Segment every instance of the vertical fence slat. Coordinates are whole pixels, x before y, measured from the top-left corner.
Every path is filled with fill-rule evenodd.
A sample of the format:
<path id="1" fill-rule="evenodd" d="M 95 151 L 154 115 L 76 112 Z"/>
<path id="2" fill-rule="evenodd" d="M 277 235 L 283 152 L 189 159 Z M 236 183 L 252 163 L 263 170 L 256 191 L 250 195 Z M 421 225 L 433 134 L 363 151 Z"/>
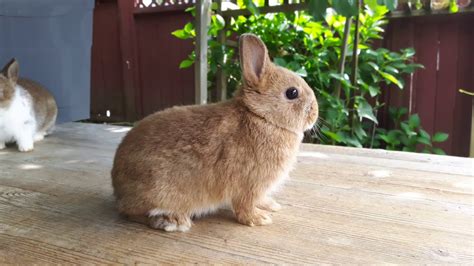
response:
<path id="1" fill-rule="evenodd" d="M 390 49 L 397 52 L 404 48 L 413 47 L 413 24 L 411 20 L 393 20 L 392 31 L 391 45 Z M 393 85 L 391 85 L 389 89 L 390 97 L 389 102 L 391 106 L 399 107 L 403 106 L 408 107 L 410 102 L 409 79 L 405 79 L 405 86 L 404 90 L 400 90 Z"/>
<path id="2" fill-rule="evenodd" d="M 124 96 L 121 64 L 121 59 L 118 22 L 117 18 L 118 12 L 117 2 L 107 2 L 97 1 L 94 11 L 93 37 L 91 71 L 91 119 L 102 121 L 125 121 L 125 111 L 124 104 L 122 100 Z M 108 109 L 110 112 L 110 117 L 105 116 Z"/>
<path id="3" fill-rule="evenodd" d="M 126 117 L 127 121 L 133 121 L 137 119 L 140 106 L 138 100 L 139 91 L 137 85 L 138 66 L 136 50 L 135 33 L 134 19 L 133 15 L 134 5 L 134 1 L 126 0 L 117 0 L 119 10 L 120 40 L 122 59 L 121 65 L 122 67 L 124 90 L 125 95 L 124 99 L 126 110 Z"/>
<path id="4" fill-rule="evenodd" d="M 142 92 L 141 103 L 143 110 L 143 116 L 176 105 L 190 104 L 194 103 L 194 72 L 192 67 L 185 69 L 180 69 L 179 64 L 183 60 L 193 51 L 194 46 L 191 40 L 182 40 L 171 35 L 171 32 L 184 27 L 186 23 L 192 21 L 192 17 L 189 13 L 185 13 L 184 10 L 170 12 L 166 11 L 158 13 L 135 14 L 135 22 L 137 29 L 137 40 L 140 71 L 139 79 L 140 81 L 140 91 Z"/>
<path id="5" fill-rule="evenodd" d="M 457 83 L 455 97 L 455 109 L 453 122 L 454 124 L 454 129 L 450 137 L 452 139 L 453 147 L 453 154 L 460 156 L 468 156 L 470 151 L 471 126 L 472 112 L 472 103 L 473 97 L 458 92 L 457 90 L 462 88 L 463 89 L 474 92 L 474 68 L 473 64 L 474 60 L 474 54 L 473 50 L 474 46 L 474 31 L 472 25 L 474 25 L 474 16 L 471 17 L 467 17 L 459 21 L 459 41 L 457 75 Z"/>
<path id="6" fill-rule="evenodd" d="M 455 20 L 451 20 L 447 21 L 439 22 L 439 40 L 440 44 L 439 49 L 439 69 L 437 77 L 436 102 L 435 101 L 436 106 L 434 115 L 435 125 L 434 132 L 443 132 L 452 133 L 454 126 L 453 119 L 454 119 L 456 87 L 457 83 L 458 43 L 458 22 Z M 434 145 L 441 148 L 451 155 L 453 153 L 452 144 L 453 138 L 451 136 L 447 141 Z"/>
<path id="7" fill-rule="evenodd" d="M 425 68 L 417 71 L 416 75 L 417 75 L 415 87 L 417 91 L 416 101 L 417 101 L 415 113 L 419 113 L 424 129 L 430 133 L 433 133 L 434 129 L 434 119 L 436 96 L 437 57 L 438 47 L 438 34 L 437 25 L 433 23 L 425 22 L 418 20 L 415 27 L 415 36 L 418 36 L 415 40 L 415 49 L 418 54 L 417 58 L 419 62 L 423 64 Z"/>

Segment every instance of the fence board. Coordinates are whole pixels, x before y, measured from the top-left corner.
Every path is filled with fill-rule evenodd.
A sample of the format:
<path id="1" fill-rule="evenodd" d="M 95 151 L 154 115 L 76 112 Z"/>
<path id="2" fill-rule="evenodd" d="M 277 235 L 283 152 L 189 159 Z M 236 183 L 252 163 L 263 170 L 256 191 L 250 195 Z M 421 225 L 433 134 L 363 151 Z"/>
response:
<path id="1" fill-rule="evenodd" d="M 421 23 L 416 27 L 415 34 L 418 37 L 415 40 L 415 48 L 418 53 L 417 61 L 425 66 L 425 69 L 417 71 L 417 84 L 415 85 L 417 92 L 416 107 L 413 111 L 420 114 L 421 121 L 423 122 L 423 126 L 428 132 L 432 133 L 434 129 L 434 122 L 432 117 L 435 112 L 436 92 L 437 61 L 438 47 L 438 33 L 436 25 L 431 23 Z"/>
<path id="2" fill-rule="evenodd" d="M 446 132 L 451 133 L 451 138 L 442 143 L 436 144 L 436 146 L 451 153 L 453 152 L 452 143 L 452 134 L 454 127 L 453 119 L 455 108 L 455 100 L 457 80 L 458 44 L 458 22 L 451 20 L 452 21 L 440 22 L 437 23 L 439 31 L 439 56 L 435 108 L 434 119 L 431 117 L 434 121 L 434 132 Z"/>
<path id="3" fill-rule="evenodd" d="M 474 42 L 474 31 L 472 25 L 474 25 L 474 16 L 471 16 L 459 21 L 459 41 L 457 75 L 457 85 L 456 90 L 461 88 L 470 91 L 474 91 L 474 66 L 473 68 L 474 56 L 473 50 Z M 455 101 L 455 110 L 453 120 L 454 125 L 460 125 L 454 127 L 454 130 L 451 136 L 454 149 L 452 154 L 463 155 L 467 156 L 469 153 L 469 141 L 471 134 L 472 101 L 473 97 L 456 92 Z"/>
<path id="4" fill-rule="evenodd" d="M 450 136 L 447 142 L 435 145 L 442 148 L 450 155 L 469 156 L 469 146 L 471 133 L 470 124 L 472 113 L 472 98 L 468 96 L 459 94 L 458 89 L 462 88 L 474 92 L 472 47 L 474 47 L 473 31 L 472 26 L 474 22 L 474 13 L 398 19 L 392 20 L 389 25 L 385 37 L 384 46 L 392 50 L 398 50 L 405 47 L 415 47 L 416 52 L 415 61 L 424 65 L 425 69 L 418 70 L 413 77 L 413 88 L 407 83 L 401 95 L 399 91 L 393 89 L 385 90 L 385 98 L 389 106 L 402 106 L 411 107 L 412 113 L 419 113 L 423 128 L 431 134 L 440 131 L 447 132 Z M 389 113 L 385 111 L 380 116 L 384 126 L 392 126 L 387 123 Z"/>
<path id="5" fill-rule="evenodd" d="M 91 81 L 91 115 L 92 119 L 99 119 L 107 121 L 124 121 L 125 113 L 122 72 L 120 59 L 121 55 L 119 34 L 118 11 L 118 7 L 115 2 L 107 1 L 97 1 L 94 11 L 93 43 L 92 48 Z M 105 117 L 108 109 L 111 115 L 111 117 Z"/>
<path id="6" fill-rule="evenodd" d="M 401 20 L 394 20 L 390 25 L 390 29 L 392 33 L 388 38 L 388 42 L 385 42 L 385 47 L 393 51 L 399 51 L 405 48 L 414 46 L 413 35 L 414 27 L 413 23 L 406 23 Z M 410 77 L 406 77 L 405 82 L 406 86 L 405 86 L 404 90 L 399 90 L 395 85 L 387 86 L 387 88 L 390 92 L 387 100 L 393 105 L 391 106 L 400 107 L 404 106 L 410 109 L 410 93 L 406 93 L 406 90 L 410 90 L 409 86 L 410 84 Z"/>
<path id="7" fill-rule="evenodd" d="M 140 73 L 139 75 L 140 83 L 142 111 L 142 116 L 150 114 L 154 112 L 174 105 L 191 104 L 194 102 L 194 77 L 193 68 L 183 69 L 179 69 L 180 62 L 188 56 L 193 50 L 193 45 L 191 41 L 183 41 L 171 35 L 171 32 L 184 26 L 187 22 L 192 20 L 191 16 L 181 10 L 181 12 L 174 12 L 154 14 L 145 14 L 135 15 L 135 19 L 137 27 L 137 35 L 138 53 L 140 68 Z"/>

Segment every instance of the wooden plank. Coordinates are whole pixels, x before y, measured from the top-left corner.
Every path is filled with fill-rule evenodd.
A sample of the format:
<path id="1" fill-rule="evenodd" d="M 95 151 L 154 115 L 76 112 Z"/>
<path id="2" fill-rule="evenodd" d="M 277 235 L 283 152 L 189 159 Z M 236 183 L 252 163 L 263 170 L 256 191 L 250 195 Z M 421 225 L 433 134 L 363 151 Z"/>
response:
<path id="1" fill-rule="evenodd" d="M 435 121 L 434 132 L 444 132 L 453 136 L 454 130 L 455 99 L 457 93 L 457 88 L 458 56 L 458 21 L 454 20 L 450 20 L 443 23 L 439 23 L 439 60 L 438 64 L 439 68 L 437 78 L 437 85 L 434 117 Z M 453 148 L 452 146 L 453 138 L 448 138 L 448 140 L 442 143 L 435 144 L 436 147 L 440 147 L 447 153 L 451 155 L 453 154 Z"/>
<path id="2" fill-rule="evenodd" d="M 455 90 L 455 108 L 453 118 L 453 123 L 454 127 L 451 133 L 452 145 L 454 155 L 468 157 L 470 152 L 468 141 L 471 140 L 471 128 L 473 97 L 465 94 L 461 94 L 458 89 L 464 89 L 470 91 L 474 91 L 474 68 L 472 63 L 474 58 L 472 47 L 474 47 L 474 31 L 471 25 L 474 25 L 474 15 L 467 17 L 459 21 L 459 42 L 458 40 L 459 47 L 457 57 L 458 57 L 457 68 L 457 80 Z"/>
<path id="3" fill-rule="evenodd" d="M 123 81 L 125 96 L 124 100 L 126 108 L 126 117 L 127 121 L 135 121 L 141 112 L 139 103 L 140 93 L 137 86 L 138 66 L 137 52 L 136 48 L 134 19 L 133 15 L 134 5 L 134 1 L 124 0 L 117 0 L 119 11 L 119 21 L 121 54 L 122 56 L 121 64 L 123 76 Z"/>
<path id="4" fill-rule="evenodd" d="M 414 47 L 414 21 L 409 19 L 402 21 L 394 21 L 395 25 L 392 26 L 394 36 L 392 36 L 392 43 L 391 50 L 399 52 L 402 48 L 403 49 Z M 411 78 L 407 75 L 404 80 L 405 85 L 402 91 L 394 85 L 391 86 L 390 91 L 390 106 L 401 107 L 407 107 L 410 112 L 410 114 L 413 109 L 413 89 L 411 86 Z"/>
<path id="5" fill-rule="evenodd" d="M 140 72 L 139 74 L 141 97 L 140 101 L 144 116 L 148 115 L 154 112 L 176 105 L 194 104 L 194 72 L 192 68 L 184 69 L 179 68 L 180 62 L 185 59 L 193 51 L 194 47 L 192 40 L 182 40 L 175 37 L 170 33 L 176 30 L 184 27 L 186 23 L 192 21 L 192 16 L 188 13 L 183 13 L 172 12 L 170 13 L 160 13 L 159 16 L 150 14 L 135 16 L 136 34 Z"/>
<path id="6" fill-rule="evenodd" d="M 474 260 L 473 189 L 473 160 L 466 158 L 303 144 L 296 167 L 289 180 L 275 196 L 284 208 L 279 212 L 272 214 L 274 225 L 250 228 L 236 223 L 230 210 L 222 209 L 217 214 L 197 220 L 188 233 L 164 233 L 125 220 L 115 212 L 109 173 L 115 148 L 129 128 L 104 125 L 70 123 L 58 126 L 57 132 L 37 145 L 33 153 L 19 153 L 12 146 L 0 152 L 0 264 L 48 263 L 103 264 L 171 263 L 176 264 L 192 263 L 213 264 L 313 264 L 320 263 L 343 264 L 395 263 L 400 264 L 470 264 Z"/>
<path id="7" fill-rule="evenodd" d="M 211 3 L 210 0 L 196 0 L 196 22 L 195 27 L 196 31 L 195 52 L 196 56 L 195 63 L 195 104 L 203 104 L 207 103 L 207 53 L 208 43 L 207 45 L 208 37 L 208 26 L 210 22 L 210 7 Z"/>
<path id="8" fill-rule="evenodd" d="M 415 40 L 415 49 L 418 55 L 417 57 L 417 61 L 423 64 L 425 68 L 417 71 L 416 86 L 416 109 L 413 111 L 419 114 L 422 122 L 422 126 L 428 133 L 433 134 L 435 127 L 434 116 L 435 112 L 436 94 L 437 83 L 436 82 L 437 76 L 438 43 L 439 38 L 438 34 L 438 25 L 432 21 L 424 21 L 418 20 L 416 25 L 415 32 L 416 39 Z"/>
<path id="9" fill-rule="evenodd" d="M 118 7 L 116 2 L 109 2 L 97 1 L 94 10 L 93 39 L 91 69 L 91 119 L 97 121 L 110 121 L 108 122 L 126 121 L 125 114 L 123 82 L 121 62 L 121 55 L 119 34 L 118 13 Z M 107 116 L 107 109 L 110 113 L 110 117 Z"/>
<path id="10" fill-rule="evenodd" d="M 364 165 L 369 166 L 377 166 L 391 168 L 417 170 L 427 173 L 436 172 L 441 173 L 470 176 L 474 176 L 473 159 L 459 157 L 425 154 L 421 156 L 417 153 L 389 151 L 378 149 L 366 149 L 343 147 L 324 146 L 324 145 L 319 146 L 303 144 L 305 150 L 309 152 L 307 156 L 315 158 L 330 158 L 330 160 L 337 161 L 344 163 L 355 163 L 359 162 Z M 344 154 L 342 157 L 340 154 Z"/>

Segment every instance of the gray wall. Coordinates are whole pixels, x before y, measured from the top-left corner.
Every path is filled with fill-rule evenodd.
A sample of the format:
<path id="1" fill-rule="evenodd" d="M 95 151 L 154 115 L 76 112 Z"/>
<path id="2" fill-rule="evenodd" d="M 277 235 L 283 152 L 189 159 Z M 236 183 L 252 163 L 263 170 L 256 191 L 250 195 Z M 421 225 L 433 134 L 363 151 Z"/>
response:
<path id="1" fill-rule="evenodd" d="M 27 77 L 39 82 L 49 89 L 57 99 L 59 110 L 58 123 L 88 118 L 90 114 L 90 85 L 92 30 L 92 23 L 94 0 L 0 0 L 0 65 L 4 65 L 10 58 L 15 57 L 20 63 L 20 76 Z"/>

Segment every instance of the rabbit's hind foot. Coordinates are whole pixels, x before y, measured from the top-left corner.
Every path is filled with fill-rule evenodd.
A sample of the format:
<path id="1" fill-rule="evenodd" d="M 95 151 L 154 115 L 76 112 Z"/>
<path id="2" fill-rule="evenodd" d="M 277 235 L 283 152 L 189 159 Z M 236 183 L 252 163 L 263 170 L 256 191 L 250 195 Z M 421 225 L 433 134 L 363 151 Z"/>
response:
<path id="1" fill-rule="evenodd" d="M 151 228 L 163 230 L 167 232 L 175 232 L 173 231 L 185 232 L 189 230 L 192 224 L 192 222 L 189 216 L 184 214 L 168 213 L 170 214 L 161 214 L 149 217 L 149 225 Z"/>

